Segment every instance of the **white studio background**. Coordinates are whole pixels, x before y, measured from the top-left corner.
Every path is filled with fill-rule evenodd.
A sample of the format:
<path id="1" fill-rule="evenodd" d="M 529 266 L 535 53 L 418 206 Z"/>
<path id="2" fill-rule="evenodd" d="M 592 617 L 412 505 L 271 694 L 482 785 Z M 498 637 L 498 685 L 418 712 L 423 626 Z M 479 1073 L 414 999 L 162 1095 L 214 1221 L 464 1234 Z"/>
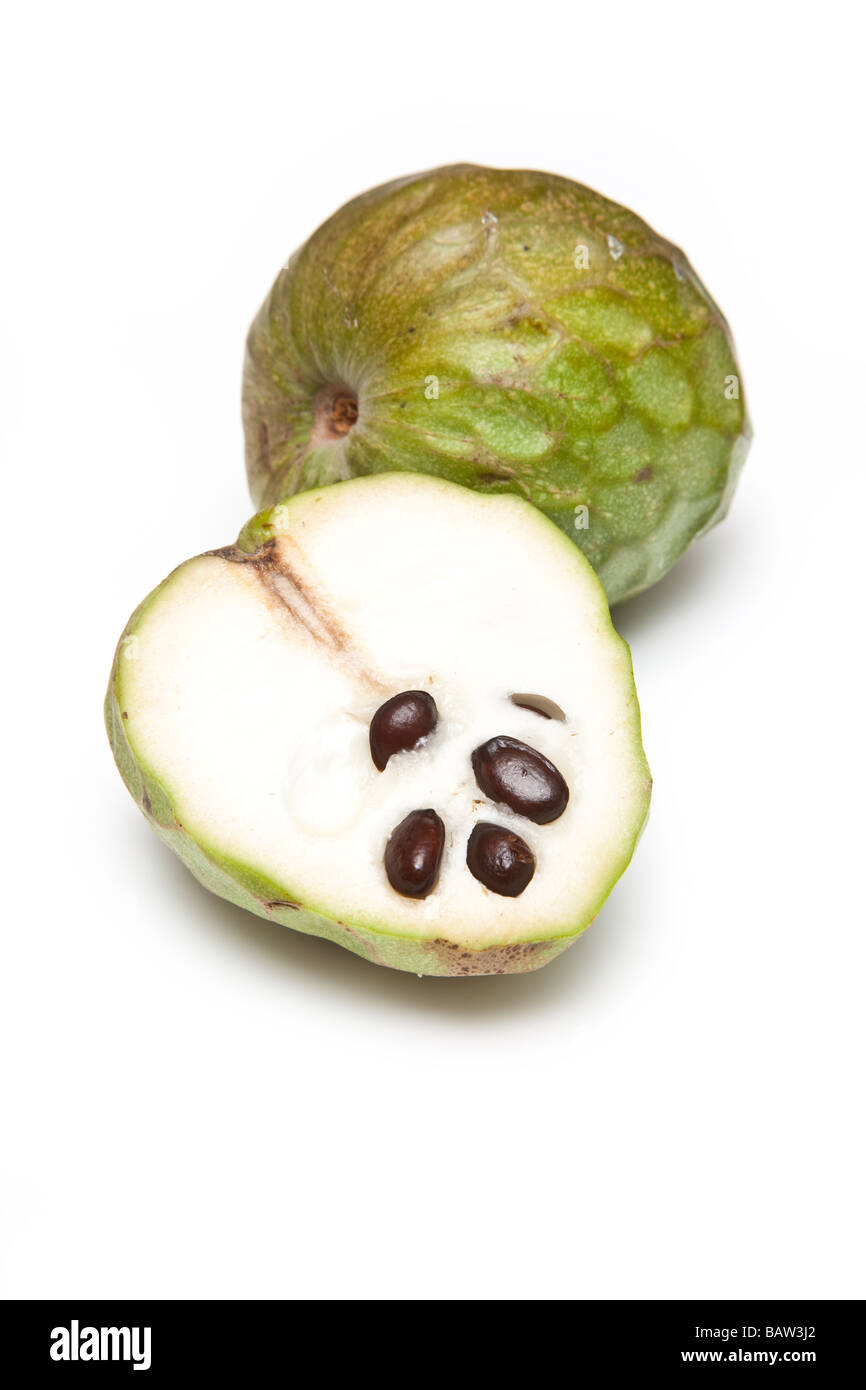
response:
<path id="1" fill-rule="evenodd" d="M 744 3 L 488 6 L 244 4 L 32 5 L 7 14 L 2 59 L 2 358 L 5 874 L 2 983 L 2 1293 L 14 1297 L 567 1298 L 862 1297 L 863 714 L 862 604 L 864 556 L 862 75 L 852 7 Z M 635 210 L 684 248 L 733 324 L 757 437 L 730 515 L 664 582 L 614 615 L 632 649 L 655 788 L 653 815 L 632 867 L 594 927 L 567 955 L 536 975 L 446 981 L 387 973 L 333 947 L 257 920 L 204 893 L 151 834 L 115 772 L 100 717 L 113 646 L 134 604 L 181 559 L 231 540 L 252 509 L 243 478 L 238 378 L 246 327 L 284 257 L 348 196 L 402 173 L 456 160 L 547 168 L 587 183 Z"/>

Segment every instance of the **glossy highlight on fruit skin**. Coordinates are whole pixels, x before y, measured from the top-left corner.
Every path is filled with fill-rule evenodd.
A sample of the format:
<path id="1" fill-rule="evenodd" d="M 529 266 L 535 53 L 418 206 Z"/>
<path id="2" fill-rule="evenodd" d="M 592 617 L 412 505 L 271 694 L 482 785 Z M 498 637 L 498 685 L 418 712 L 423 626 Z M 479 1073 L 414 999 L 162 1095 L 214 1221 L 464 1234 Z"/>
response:
<path id="1" fill-rule="evenodd" d="M 695 538 L 724 517 L 751 437 L 740 374 L 727 324 L 682 253 L 631 212 L 576 182 L 546 173 L 455 165 L 402 179 L 354 198 L 323 224 L 281 271 L 248 334 L 243 403 L 248 475 L 256 505 L 271 506 L 301 491 L 365 474 L 398 470 L 430 473 L 486 493 L 513 492 L 538 506 L 582 549 L 601 579 L 611 604 L 639 592 L 659 580 Z"/>

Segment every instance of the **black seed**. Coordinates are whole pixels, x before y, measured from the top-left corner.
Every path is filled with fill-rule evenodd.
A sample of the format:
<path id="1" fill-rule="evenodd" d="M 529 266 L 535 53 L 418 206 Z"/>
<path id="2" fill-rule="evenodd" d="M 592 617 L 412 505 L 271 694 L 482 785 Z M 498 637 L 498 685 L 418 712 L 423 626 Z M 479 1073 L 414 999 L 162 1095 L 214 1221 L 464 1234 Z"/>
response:
<path id="1" fill-rule="evenodd" d="M 473 829 L 467 845 L 467 864 L 472 875 L 487 888 L 500 895 L 510 897 L 520 896 L 531 880 L 535 871 L 535 859 L 529 847 L 521 837 L 503 827 L 487 822 L 480 822 Z"/>
<path id="2" fill-rule="evenodd" d="M 438 878 L 444 847 L 445 829 L 441 818 L 431 809 L 412 811 L 393 831 L 385 848 L 384 863 L 390 884 L 400 894 L 414 898 L 425 898 L 434 887 Z"/>
<path id="3" fill-rule="evenodd" d="M 487 798 L 501 803 L 538 824 L 546 824 L 555 820 L 565 811 L 569 797 L 568 788 L 559 771 L 546 757 L 519 740 L 506 736 L 496 736 L 472 752 L 472 763 L 478 785 Z"/>
<path id="4" fill-rule="evenodd" d="M 390 757 L 395 753 L 412 749 L 437 726 L 438 714 L 435 700 L 425 691 L 411 690 L 392 697 L 376 711 L 370 725 L 370 746 L 372 758 L 378 770 L 384 770 Z"/>

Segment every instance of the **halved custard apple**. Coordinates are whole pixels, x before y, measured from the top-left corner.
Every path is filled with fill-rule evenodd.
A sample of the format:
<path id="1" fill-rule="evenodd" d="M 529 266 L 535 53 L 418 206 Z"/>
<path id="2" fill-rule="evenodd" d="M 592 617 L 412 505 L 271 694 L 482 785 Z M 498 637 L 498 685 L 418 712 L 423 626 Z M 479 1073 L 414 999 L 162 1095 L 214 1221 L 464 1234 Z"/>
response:
<path id="1" fill-rule="evenodd" d="M 107 724 L 118 767 L 155 830 L 208 889 L 260 915 L 338 943 L 371 961 L 424 975 L 492 974 L 536 969 L 567 947 L 590 923 L 629 862 L 649 807 L 650 785 L 628 648 L 613 629 L 602 585 L 581 553 L 540 511 L 514 496 L 486 496 L 428 476 L 392 472 L 306 492 L 253 519 L 235 544 L 181 564 L 136 610 L 119 644 L 106 701 Z"/>

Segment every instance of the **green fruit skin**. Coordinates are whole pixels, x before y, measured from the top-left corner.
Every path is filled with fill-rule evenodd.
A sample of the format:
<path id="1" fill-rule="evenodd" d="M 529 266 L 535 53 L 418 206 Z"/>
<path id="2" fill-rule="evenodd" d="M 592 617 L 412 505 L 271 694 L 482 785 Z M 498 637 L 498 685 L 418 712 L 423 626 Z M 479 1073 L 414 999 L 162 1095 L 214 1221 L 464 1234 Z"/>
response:
<path id="1" fill-rule="evenodd" d="M 632 596 L 659 580 L 694 539 L 725 516 L 751 435 L 728 325 L 681 252 L 629 211 L 565 177 L 458 165 L 399 180 L 355 198 L 325 222 L 283 268 L 249 331 L 244 372 L 243 410 L 249 485 L 257 506 L 269 506 L 307 489 L 382 470 L 427 472 L 486 492 L 516 492 L 536 504 L 579 545 L 600 576 L 610 603 Z M 321 401 L 333 385 L 346 387 L 358 397 L 359 420 L 341 439 L 323 437 Z"/>
<path id="2" fill-rule="evenodd" d="M 310 935 L 327 939 L 376 964 L 420 975 L 441 976 L 493 975 L 530 972 L 550 962 L 575 941 L 592 922 L 584 920 L 560 936 L 475 950 L 443 938 L 435 940 L 412 939 L 359 924 L 335 920 L 313 910 L 294 898 L 291 891 L 194 837 L 183 827 L 168 791 L 138 755 L 129 737 L 124 713 L 122 663 L 128 657 L 140 620 L 173 578 L 170 574 L 135 610 L 123 631 L 114 657 L 104 707 L 106 729 L 116 763 L 127 788 L 160 839 L 173 850 L 200 883 L 211 892 L 259 916 Z M 271 512 L 266 511 L 253 518 L 241 531 L 235 550 L 252 553 L 272 538 Z M 649 807 L 651 777 L 646 766 L 646 792 L 641 818 L 632 840 L 629 857 L 639 838 Z M 635 736 L 640 745 L 640 720 L 635 705 Z M 614 885 L 611 881 L 596 910 L 600 909 Z"/>

